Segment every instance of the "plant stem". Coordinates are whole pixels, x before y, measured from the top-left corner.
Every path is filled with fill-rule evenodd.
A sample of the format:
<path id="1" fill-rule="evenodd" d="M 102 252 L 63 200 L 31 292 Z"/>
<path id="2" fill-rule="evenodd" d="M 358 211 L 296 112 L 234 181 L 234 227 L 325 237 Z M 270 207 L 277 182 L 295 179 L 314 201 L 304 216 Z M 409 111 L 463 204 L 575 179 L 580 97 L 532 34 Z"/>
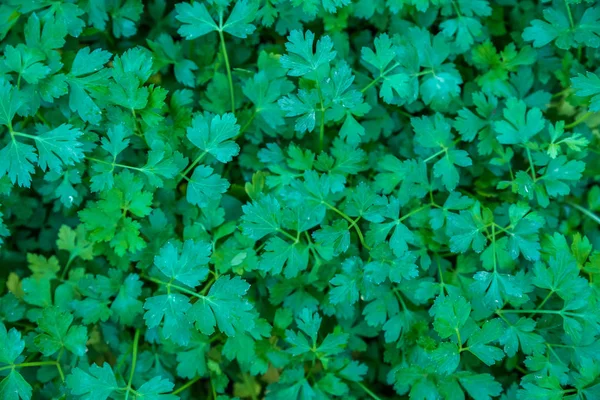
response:
<path id="1" fill-rule="evenodd" d="M 198 377 L 192 379 L 187 382 L 176 390 L 172 392 L 172 395 L 176 395 L 179 393 L 180 393 L 188 388 L 201 379 L 202 378 L 198 376 Z"/>
<path id="2" fill-rule="evenodd" d="M 528 158 L 531 168 L 531 174 L 533 182 L 535 182 L 537 181 L 534 163 L 533 162 L 530 150 L 529 148 L 526 148 L 526 150 Z"/>
<path id="3" fill-rule="evenodd" d="M 0 366 L 0 371 L 17 368 L 30 367 L 37 367 L 41 366 L 52 365 L 56 366 L 58 362 L 54 361 L 37 361 L 35 362 L 28 362 L 17 364 L 13 364 L 1 367 Z"/>
<path id="4" fill-rule="evenodd" d="M 62 272 L 60 278 L 61 280 L 65 279 L 66 276 L 72 262 L 75 258 L 75 256 L 74 254 L 70 254 L 70 256 L 67 262 L 65 267 Z"/>
<path id="5" fill-rule="evenodd" d="M 426 163 L 430 161 L 435 158 L 441 154 L 445 153 L 448 150 L 444 149 L 430 156 L 424 160 L 422 160 Z"/>
<path id="6" fill-rule="evenodd" d="M 371 249 L 366 243 L 362 232 L 360 228 L 357 224 L 354 224 L 354 220 L 344 213 L 332 205 L 328 203 L 323 201 L 323 204 L 332 210 L 337 213 L 353 225 L 361 243 L 363 247 L 369 250 Z"/>
<path id="7" fill-rule="evenodd" d="M 577 313 L 569 312 L 561 310 L 547 310 L 527 309 L 523 310 L 522 308 L 517 310 L 497 310 L 496 313 L 501 314 L 511 313 L 520 314 L 537 314 L 535 313 L 544 314 L 557 314 L 562 316 L 564 315 L 572 317 L 582 317 L 582 315 Z"/>
<path id="8" fill-rule="evenodd" d="M 372 398 L 375 400 L 382 400 L 374 393 L 361 382 L 356 382 L 356 384 Z"/>
<path id="9" fill-rule="evenodd" d="M 183 293 L 185 293 L 203 300 L 210 301 L 207 297 L 197 293 L 193 291 L 180 286 L 169 282 L 165 282 L 159 279 L 155 278 L 143 274 L 139 276 L 143 277 L 142 278 L 166 287 L 168 289 L 172 288 L 177 290 Z"/>
<path id="10" fill-rule="evenodd" d="M 573 202 L 568 201 L 567 204 L 568 204 L 576 209 L 593 220 L 597 223 L 600 224 L 600 217 L 595 214 L 586 208 L 579 205 Z"/>
<path id="11" fill-rule="evenodd" d="M 430 208 L 432 206 L 429 204 L 424 206 L 423 206 L 414 210 L 413 210 L 399 219 L 398 221 L 401 222 L 413 215 L 418 213 L 423 210 Z"/>
<path id="12" fill-rule="evenodd" d="M 380 76 L 374 79 L 367 85 L 360 90 L 361 93 L 363 93 L 376 84 L 380 81 L 383 76 L 381 74 Z"/>
<path id="13" fill-rule="evenodd" d="M 224 37 L 223 32 L 220 28 L 219 33 L 221 48 L 223 55 L 226 67 L 229 86 L 232 113 L 236 114 L 235 113 L 235 101 L 231 70 Z M 222 27 L 222 12 L 220 15 L 220 24 Z"/>
<path id="14" fill-rule="evenodd" d="M 257 111 L 255 110 L 249 119 L 239 131 L 237 135 L 236 134 L 236 138 L 239 137 L 246 131 L 253 121 L 257 113 Z"/>
<path id="15" fill-rule="evenodd" d="M 588 112 L 582 115 L 573 122 L 564 126 L 564 129 L 570 129 L 578 125 L 587 120 L 590 116 L 594 114 L 593 112 Z"/>
<path id="16" fill-rule="evenodd" d="M 298 243 L 298 238 L 283 230 L 283 229 L 279 229 L 276 231 L 282 234 L 292 240 L 294 243 Z"/>
<path id="17" fill-rule="evenodd" d="M 187 174 L 205 157 L 208 152 L 204 151 L 180 174 L 180 178 L 178 180 L 176 184 L 178 185 L 181 181 L 182 179 L 186 178 Z"/>
<path id="18" fill-rule="evenodd" d="M 126 389 L 127 391 L 125 395 L 125 399 L 127 400 L 129 396 L 130 391 L 132 387 L 132 382 L 135 372 L 136 365 L 137 359 L 138 346 L 140 334 L 140 330 L 136 329 L 134 337 L 133 348 L 132 363 L 130 371 L 130 375 L 128 381 L 127 387 Z"/>
<path id="19" fill-rule="evenodd" d="M 87 157 L 86 155 L 86 159 L 95 162 L 110 165 L 112 165 L 114 169 L 114 167 L 119 167 L 138 171 L 142 172 L 145 171 L 141 168 L 136 167 L 118 163 L 105 161 L 100 159 L 98 159 L 91 157 Z"/>
<path id="20" fill-rule="evenodd" d="M 570 25 L 571 29 L 573 30 L 575 27 L 574 21 L 571 10 L 569 4 L 567 0 L 564 0 L 564 2 L 566 9 Z"/>
<path id="21" fill-rule="evenodd" d="M 249 379 L 247 374 L 246 373 L 242 373 L 243 381 L 244 379 L 244 384 L 246 387 L 246 389 L 250 391 L 250 395 L 252 399 L 253 400 L 257 400 L 257 397 L 255 391 L 255 386 L 251 380 Z"/>

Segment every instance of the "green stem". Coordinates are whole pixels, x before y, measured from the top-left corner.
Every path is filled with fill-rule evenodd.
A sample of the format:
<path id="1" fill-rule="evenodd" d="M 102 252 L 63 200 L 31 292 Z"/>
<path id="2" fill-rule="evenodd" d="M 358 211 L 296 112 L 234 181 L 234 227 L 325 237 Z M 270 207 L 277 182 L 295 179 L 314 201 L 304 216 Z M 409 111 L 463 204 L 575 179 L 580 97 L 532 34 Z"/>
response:
<path id="1" fill-rule="evenodd" d="M 593 112 L 587 112 L 578 118 L 573 122 L 564 126 L 564 129 L 570 129 L 582 123 L 588 119 L 588 118 L 594 114 Z"/>
<path id="2" fill-rule="evenodd" d="M 372 399 L 377 400 L 381 400 L 381 399 L 361 382 L 356 382 L 356 384 L 372 398 Z"/>
<path id="3" fill-rule="evenodd" d="M 187 174 L 205 157 L 208 152 L 204 151 L 180 174 L 180 178 L 178 180 L 176 184 L 178 185 L 181 181 L 182 179 L 186 178 Z"/>
<path id="4" fill-rule="evenodd" d="M 536 310 L 540 310 L 551 297 L 554 293 L 554 291 L 550 291 L 546 297 L 543 300 L 536 308 Z"/>
<path id="5" fill-rule="evenodd" d="M 176 395 L 180 393 L 188 388 L 201 379 L 201 377 L 197 377 L 187 382 L 176 390 L 172 392 L 172 395 Z"/>
<path id="6" fill-rule="evenodd" d="M 412 211 L 400 218 L 398 221 L 401 222 L 413 215 L 418 213 L 423 210 L 430 208 L 431 206 L 432 205 L 428 204 Z"/>
<path id="7" fill-rule="evenodd" d="M 457 328 L 456 327 L 455 332 L 457 337 L 457 341 L 459 346 L 459 352 L 463 351 L 462 343 L 462 339 L 460 334 L 460 330 Z"/>
<path id="8" fill-rule="evenodd" d="M 118 163 L 110 162 L 95 158 L 86 156 L 86 159 L 95 162 L 110 165 L 112 165 L 114 169 L 114 167 L 118 167 L 139 171 L 143 173 L 144 169 L 136 167 Z"/>
<path id="9" fill-rule="evenodd" d="M 318 95 L 320 100 L 320 104 L 321 116 L 320 122 L 319 139 L 319 152 L 323 151 L 324 143 L 324 139 L 325 117 L 325 112 L 324 101 L 320 84 L 320 80 L 318 76 L 317 75 L 317 80 L 316 82 L 318 91 Z"/>
<path id="10" fill-rule="evenodd" d="M 253 400 L 257 400 L 257 397 L 255 391 L 255 386 L 251 380 L 249 379 L 247 374 L 246 373 L 242 373 L 243 381 L 244 379 L 244 384 L 246 387 L 246 389 L 250 391 L 250 395 L 252 399 Z"/>
<path id="11" fill-rule="evenodd" d="M 322 201 L 323 204 L 341 216 L 345 219 L 352 224 L 354 223 L 354 220 L 344 213 L 332 205 L 326 202 Z M 369 250 L 371 249 L 366 243 L 362 232 L 360 228 L 357 224 L 354 224 L 355 231 L 356 231 L 360 241 L 363 247 Z"/>
<path id="12" fill-rule="evenodd" d="M 207 297 L 193 291 L 172 283 L 163 281 L 159 279 L 155 278 L 143 274 L 139 276 L 143 277 L 142 278 L 160 285 L 165 286 L 169 290 L 172 288 L 177 290 L 181 292 L 198 298 L 204 300 L 210 300 Z"/>
<path id="13" fill-rule="evenodd" d="M 135 372 L 136 365 L 137 359 L 138 346 L 140 334 L 140 330 L 136 329 L 134 337 L 133 348 L 132 363 L 130 371 L 130 375 L 128 381 L 127 387 L 126 389 L 127 391 L 125 395 L 125 400 L 127 400 L 129 396 L 129 394 L 132 388 L 132 382 Z"/>
<path id="14" fill-rule="evenodd" d="M 212 376 L 210 380 L 211 385 L 211 389 L 213 400 L 216 400 L 217 396 L 214 384 L 212 378 Z"/>
<path id="15" fill-rule="evenodd" d="M 205 285 L 205 286 L 200 292 L 200 294 L 204 296 L 208 291 L 216 279 L 216 278 L 214 275 Z"/>
<path id="16" fill-rule="evenodd" d="M 17 368 L 30 367 L 37 367 L 41 366 L 52 365 L 56 366 L 58 362 L 54 361 L 38 361 L 36 362 L 28 362 L 17 364 L 13 364 L 1 367 L 0 366 L 0 371 Z"/>
<path id="17" fill-rule="evenodd" d="M 437 157 L 441 154 L 445 153 L 448 150 L 444 149 L 432 155 L 424 160 L 425 164 L 426 163 Z"/>
<path id="18" fill-rule="evenodd" d="M 561 310 L 548 310 L 526 309 L 521 309 L 517 310 L 497 310 L 496 313 L 501 314 L 513 313 L 518 314 L 537 314 L 535 313 L 544 314 L 555 314 L 559 315 L 564 316 L 564 315 L 572 317 L 581 317 L 581 314 L 574 313 Z"/>
<path id="19" fill-rule="evenodd" d="M 379 82 L 383 76 L 381 74 L 380 76 L 374 79 L 367 85 L 360 90 L 361 93 L 363 93 Z"/>
<path id="20" fill-rule="evenodd" d="M 360 90 L 361 93 L 363 93 L 377 83 L 383 78 L 387 75 L 386 74 L 390 72 L 400 65 L 397 61 L 391 67 L 384 71 L 380 70 L 380 76 L 371 81 L 371 82 Z"/>
<path id="21" fill-rule="evenodd" d="M 231 110 L 235 115 L 235 101 L 231 70 L 224 37 L 222 30 L 218 30 L 219 33 L 221 48 L 223 54 L 226 67 L 229 86 L 231 105 Z M 222 14 L 220 14 L 220 18 L 221 22 L 220 24 L 222 27 Z"/>
<path id="22" fill-rule="evenodd" d="M 575 25 L 573 17 L 569 4 L 567 0 L 564 0 L 564 3 L 566 8 L 569 21 L 571 29 L 575 29 Z"/>
<path id="23" fill-rule="evenodd" d="M 75 256 L 74 254 L 70 254 L 70 256 L 65 267 L 62 272 L 60 278 L 62 280 L 64 280 L 66 276 L 72 262 L 75 258 Z"/>
<path id="24" fill-rule="evenodd" d="M 298 237 L 296 237 L 287 232 L 282 229 L 278 228 L 277 231 L 278 232 L 282 234 L 293 241 L 294 243 L 298 243 Z"/>
<path id="25" fill-rule="evenodd" d="M 565 89 L 556 93 L 552 95 L 552 98 L 554 98 L 562 96 L 570 91 L 572 89 L 569 87 Z"/>
<path id="26" fill-rule="evenodd" d="M 528 148 L 526 148 L 526 150 L 528 158 L 531 168 L 531 175 L 534 183 L 535 182 L 537 181 L 535 169 L 531 154 L 530 149 Z"/>
<path id="27" fill-rule="evenodd" d="M 586 208 L 583 207 L 573 202 L 568 201 L 567 204 L 568 204 L 576 209 L 596 222 L 596 223 L 600 224 L 600 217 L 595 214 Z"/>
<path id="28" fill-rule="evenodd" d="M 240 130 L 236 136 L 236 138 L 239 137 L 246 131 L 253 121 L 257 113 L 257 111 L 255 110 L 249 119 Z"/>

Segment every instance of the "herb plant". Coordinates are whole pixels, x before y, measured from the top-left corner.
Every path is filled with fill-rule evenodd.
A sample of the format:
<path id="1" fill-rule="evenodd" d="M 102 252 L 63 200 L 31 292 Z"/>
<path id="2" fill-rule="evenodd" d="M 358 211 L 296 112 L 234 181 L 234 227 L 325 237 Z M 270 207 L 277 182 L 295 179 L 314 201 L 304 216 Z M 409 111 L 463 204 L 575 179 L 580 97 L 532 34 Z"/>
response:
<path id="1" fill-rule="evenodd" d="M 600 6 L 589 0 L 186 0 L 176 4 L 165 0 L 3 0 L 0 5 L 0 396 L 1 400 L 58 399 L 304 399 L 527 400 L 600 400 L 600 68 Z"/>

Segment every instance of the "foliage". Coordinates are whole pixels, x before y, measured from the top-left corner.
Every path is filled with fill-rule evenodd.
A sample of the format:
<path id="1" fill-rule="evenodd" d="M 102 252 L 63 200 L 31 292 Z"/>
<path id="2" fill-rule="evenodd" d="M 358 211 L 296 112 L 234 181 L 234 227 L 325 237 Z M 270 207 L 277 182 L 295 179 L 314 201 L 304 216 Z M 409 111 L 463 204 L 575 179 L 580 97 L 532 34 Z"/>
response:
<path id="1" fill-rule="evenodd" d="M 0 399 L 56 399 L 349 399 L 474 400 L 600 399 L 600 69 L 600 7 L 590 0 L 218 0 L 169 2 L 165 0 L 5 0 L 0 7 Z"/>

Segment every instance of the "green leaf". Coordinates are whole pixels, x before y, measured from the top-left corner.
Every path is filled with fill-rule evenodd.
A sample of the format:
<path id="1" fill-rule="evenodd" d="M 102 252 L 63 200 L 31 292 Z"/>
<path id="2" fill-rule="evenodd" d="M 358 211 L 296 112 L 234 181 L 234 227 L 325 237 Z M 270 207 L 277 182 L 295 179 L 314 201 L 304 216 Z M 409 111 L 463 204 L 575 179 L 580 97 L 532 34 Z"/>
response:
<path id="1" fill-rule="evenodd" d="M 318 40 L 314 52 L 313 49 L 315 36 L 310 30 L 303 32 L 299 30 L 293 30 L 288 37 L 288 41 L 285 46 L 288 53 L 281 57 L 281 63 L 283 67 L 289 70 L 287 74 L 290 76 L 302 76 L 320 71 L 321 67 L 329 64 L 336 57 L 336 51 L 332 51 L 333 43 L 329 36 L 324 36 Z"/>
<path id="2" fill-rule="evenodd" d="M 504 358 L 504 353 L 497 347 L 489 345 L 489 343 L 497 341 L 503 335 L 504 329 L 502 322 L 498 319 L 494 319 L 485 323 L 480 330 L 475 331 L 470 337 L 467 342 L 468 350 L 472 353 L 487 365 L 492 365 L 503 358 Z"/>
<path id="3" fill-rule="evenodd" d="M 462 375 L 459 379 L 460 384 L 464 387 L 465 391 L 475 400 L 489 400 L 493 397 L 499 396 L 502 392 L 502 385 L 496 381 L 492 375 L 486 373 L 484 374 L 476 374 Z"/>
<path id="4" fill-rule="evenodd" d="M 459 364 L 460 360 L 460 356 L 459 349 L 457 345 L 453 343 L 449 343 L 445 342 L 440 344 L 440 346 L 431 353 L 431 359 L 435 362 L 437 366 L 437 370 L 440 374 L 447 375 L 452 374 L 457 368 Z"/>
<path id="5" fill-rule="evenodd" d="M 14 364 L 25 348 L 25 342 L 21 338 L 21 333 L 14 328 L 11 328 L 8 332 L 4 324 L 0 323 L 0 363 L 5 364 Z"/>
<path id="6" fill-rule="evenodd" d="M 82 143 L 77 140 L 82 134 L 79 130 L 66 123 L 54 129 L 35 136 L 35 141 L 39 156 L 38 159 L 38 164 L 44 172 L 48 167 L 52 171 L 60 172 L 64 166 L 73 165 L 77 162 L 83 159 Z"/>
<path id="7" fill-rule="evenodd" d="M 84 326 L 76 325 L 72 325 L 73 317 L 70 313 L 61 311 L 56 307 L 49 307 L 43 311 L 40 318 L 37 322 L 40 333 L 34 339 L 36 345 L 45 356 L 51 356 L 63 348 L 65 348 L 77 356 L 83 356 L 86 352 L 87 330 Z"/>
<path id="8" fill-rule="evenodd" d="M 176 293 L 171 293 L 167 295 L 160 295 L 147 298 L 143 307 L 146 311 L 144 315 L 144 319 L 148 328 L 156 328 L 165 320 L 160 330 L 165 338 L 181 345 L 186 345 L 189 341 L 191 336 L 190 329 L 191 323 L 186 314 L 192 306 L 186 296 Z"/>
<path id="9" fill-rule="evenodd" d="M 572 85 L 576 92 L 576 95 L 580 97 L 585 97 L 592 96 L 590 104 L 590 110 L 595 112 L 600 111 L 600 78 L 595 74 L 587 71 L 585 75 L 580 73 L 575 77 L 571 78 Z"/>
<path id="10" fill-rule="evenodd" d="M 527 318 L 520 318 L 515 324 L 509 324 L 503 334 L 499 339 L 500 344 L 504 345 L 504 351 L 509 357 L 513 357 L 521 347 L 523 354 L 530 355 L 534 353 L 543 353 L 544 349 L 544 338 L 538 334 L 534 332 L 536 324 L 534 320 Z"/>
<path id="11" fill-rule="evenodd" d="M 503 112 L 504 120 L 500 121 L 494 123 L 494 129 L 499 134 L 497 137 L 498 141 L 503 144 L 522 144 L 527 142 L 544 128 L 545 121 L 540 110 L 534 107 L 527 112 L 527 107 L 524 101 L 513 98 L 509 98 L 507 102 L 506 107 Z"/>
<path id="12" fill-rule="evenodd" d="M 259 240 L 265 236 L 279 231 L 281 226 L 282 212 L 278 200 L 271 196 L 265 196 L 249 204 L 247 204 L 242 207 L 244 213 L 241 226 L 245 234 L 255 240 Z"/>
<path id="13" fill-rule="evenodd" d="M 226 163 L 239 153 L 240 148 L 235 142 L 229 139 L 236 137 L 240 128 L 236 123 L 236 119 L 233 114 L 227 113 L 222 116 L 205 113 L 196 116 L 192 121 L 192 126 L 187 129 L 187 138 L 197 147 L 201 150 L 212 155 L 220 162 Z"/>
<path id="14" fill-rule="evenodd" d="M 182 25 L 178 30 L 179 34 L 189 40 L 195 39 L 213 31 L 217 31 L 220 29 L 216 22 L 215 22 L 203 3 L 199 2 L 195 2 L 191 4 L 187 3 L 179 3 L 175 5 L 176 15 L 176 19 L 182 23 Z"/>
<path id="15" fill-rule="evenodd" d="M 206 242 L 196 242 L 192 240 L 187 240 L 183 243 L 183 247 L 178 243 L 171 242 L 166 243 L 160 250 L 159 254 L 154 258 L 154 264 L 171 282 L 176 281 L 190 288 L 198 286 L 201 282 L 205 280 L 208 274 L 208 263 L 211 253 L 211 245 Z"/>
<path id="16" fill-rule="evenodd" d="M 142 283 L 139 279 L 138 275 L 134 274 L 129 274 L 119 289 L 119 292 L 112 303 L 111 308 L 112 315 L 121 323 L 127 325 L 132 325 L 136 319 L 138 315 L 142 313 L 143 302 L 138 299 L 142 292 Z"/>
<path id="17" fill-rule="evenodd" d="M 13 369 L 9 372 L 8 376 L 4 377 L 0 383 L 0 395 L 2 399 L 11 400 L 30 400 L 32 397 L 32 389 L 31 385 L 27 382 L 19 372 Z"/>
<path id="18" fill-rule="evenodd" d="M 538 287 L 549 290 L 564 299 L 569 300 L 583 295 L 588 289 L 588 281 L 579 276 L 579 269 L 575 260 L 570 254 L 564 251 L 560 251 L 550 258 L 548 263 L 548 267 L 541 262 L 536 263 L 533 270 L 534 274 L 532 283 Z"/>
<path id="19" fill-rule="evenodd" d="M 210 203 L 220 198 L 222 194 L 226 192 L 230 185 L 228 181 L 217 174 L 213 174 L 213 168 L 206 166 L 200 166 L 195 168 L 194 172 L 188 180 L 187 193 L 186 199 L 191 204 L 201 207 L 205 207 Z"/>
<path id="20" fill-rule="evenodd" d="M 150 400 L 174 400 L 179 397 L 175 395 L 169 394 L 172 390 L 174 386 L 169 380 L 161 378 L 160 376 L 155 376 L 150 380 L 142 385 L 136 390 L 142 398 Z"/>
<path id="21" fill-rule="evenodd" d="M 86 234 L 83 225 L 78 225 L 75 230 L 66 225 L 62 225 L 59 230 L 58 234 L 58 238 L 56 242 L 58 249 L 70 252 L 70 258 L 80 257 L 83 260 L 93 260 L 93 246 L 86 238 Z"/>
<path id="22" fill-rule="evenodd" d="M 78 395 L 87 400 L 107 400 L 113 393 L 119 389 L 114 373 L 108 363 L 105 362 L 102 367 L 93 363 L 87 372 L 79 368 L 75 368 L 71 374 L 67 377 L 66 381 L 67 385 L 73 394 Z"/>
<path id="23" fill-rule="evenodd" d="M 25 144 L 13 139 L 5 147 L 0 150 L 0 176 L 7 175 L 13 184 L 18 183 L 18 186 L 29 187 L 31 182 L 31 175 L 34 171 L 34 164 L 38 159 L 33 146 Z"/>
<path id="24" fill-rule="evenodd" d="M 262 255 L 259 265 L 259 270 L 278 276 L 283 270 L 285 277 L 289 278 L 297 276 L 300 272 L 305 270 L 308 266 L 309 254 L 309 250 L 307 246 L 299 242 L 294 242 L 290 243 L 278 237 L 274 237 L 269 239 L 265 247 L 265 251 Z"/>
<path id="25" fill-rule="evenodd" d="M 469 303 L 464 297 L 453 295 L 449 296 L 440 295 L 436 299 L 432 307 L 429 312 L 434 318 L 434 328 L 441 338 L 447 338 L 453 335 L 463 327 L 469 317 L 471 309 L 471 305 Z"/>
<path id="26" fill-rule="evenodd" d="M 236 2 L 224 24 L 221 10 L 219 15 L 220 21 L 218 25 L 208 11 L 204 4 L 200 3 L 180 3 L 176 5 L 176 19 L 182 23 L 182 25 L 177 32 L 188 40 L 195 39 L 214 31 L 224 31 L 232 35 L 240 38 L 244 38 L 253 33 L 256 27 L 250 23 L 255 19 L 257 8 L 257 3 L 245 0 L 241 0 Z"/>
<path id="27" fill-rule="evenodd" d="M 243 297 L 247 292 L 250 286 L 247 282 L 237 277 L 221 276 L 211 287 L 206 297 L 194 303 L 188 314 L 190 319 L 195 322 L 196 328 L 206 335 L 214 334 L 214 326 L 218 325 L 219 330 L 229 336 L 235 336 L 237 332 L 242 332 L 250 330 L 254 327 L 254 320 L 252 312 L 253 306 Z"/>
<path id="28" fill-rule="evenodd" d="M 109 52 L 99 49 L 90 52 L 90 47 L 85 47 L 78 51 L 66 79 L 70 89 L 69 98 L 69 106 L 72 111 L 77 112 L 82 119 L 93 124 L 98 124 L 102 118 L 102 111 L 97 102 L 104 99 L 108 96 L 106 82 L 111 74 L 109 69 L 103 69 L 103 66 L 110 60 L 111 56 Z"/>

